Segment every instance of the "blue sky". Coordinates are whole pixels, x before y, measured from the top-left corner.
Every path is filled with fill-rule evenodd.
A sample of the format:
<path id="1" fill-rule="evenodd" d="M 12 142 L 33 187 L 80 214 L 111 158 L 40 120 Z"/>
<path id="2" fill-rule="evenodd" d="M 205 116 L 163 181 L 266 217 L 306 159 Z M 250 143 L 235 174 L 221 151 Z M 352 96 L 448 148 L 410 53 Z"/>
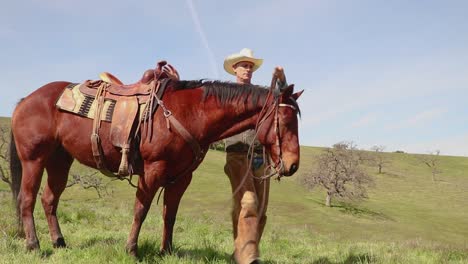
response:
<path id="1" fill-rule="evenodd" d="M 178 68 L 182 79 L 196 79 L 203 78 L 233 80 L 222 68 L 223 58 L 245 47 L 253 49 L 256 56 L 264 59 L 264 65 L 255 73 L 253 83 L 269 85 L 273 67 L 280 64 L 284 67 L 289 83 L 294 83 L 296 88 L 306 90 L 299 102 L 303 113 L 300 123 L 300 144 L 314 146 L 329 146 L 343 140 L 354 141 L 360 148 L 367 149 L 374 145 L 384 145 L 387 151 L 401 150 L 413 153 L 424 153 L 437 150 L 446 155 L 468 155 L 468 28 L 468 1 L 348 1 L 318 0 L 262 1 L 197 1 L 179 0 L 169 1 L 147 0 L 142 1 L 54 0 L 17 0 L 4 2 L 0 11 L 0 86 L 3 94 L 0 98 L 0 116 L 10 116 L 17 101 L 44 84 L 56 80 L 80 81 L 97 78 L 99 72 L 106 71 L 112 72 L 127 83 L 136 81 L 147 68 L 154 67 L 157 60 L 166 59 Z"/>

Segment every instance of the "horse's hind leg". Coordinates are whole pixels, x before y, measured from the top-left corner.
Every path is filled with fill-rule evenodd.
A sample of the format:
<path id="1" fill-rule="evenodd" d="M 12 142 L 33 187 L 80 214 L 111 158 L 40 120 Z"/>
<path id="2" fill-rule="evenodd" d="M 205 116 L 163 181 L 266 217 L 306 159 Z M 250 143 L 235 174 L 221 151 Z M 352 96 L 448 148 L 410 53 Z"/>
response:
<path id="1" fill-rule="evenodd" d="M 46 168 L 48 175 L 47 183 L 43 194 L 41 198 L 42 203 L 48 224 L 50 234 L 53 245 L 55 248 L 62 247 L 66 247 L 65 241 L 61 232 L 57 217 L 57 209 L 60 197 L 66 186 L 69 172 L 73 159 L 66 151 L 61 148 L 58 148 L 49 159 L 46 165 Z"/>
<path id="2" fill-rule="evenodd" d="M 26 246 L 28 250 L 39 249 L 39 241 L 37 237 L 36 232 L 33 213 L 37 195 L 41 182 L 44 167 L 41 160 L 29 160 L 22 162 L 23 169 L 22 178 L 21 189 L 20 193 L 18 197 L 18 202 L 20 206 L 21 217 L 26 238 Z"/>
<path id="3" fill-rule="evenodd" d="M 172 249 L 173 229 L 176 219 L 178 208 L 182 197 L 184 193 L 191 181 L 192 177 L 192 173 L 191 173 L 183 177 L 173 184 L 165 188 L 164 195 L 164 206 L 163 211 L 164 227 L 161 248 L 161 252 L 166 253 L 171 253 Z"/>

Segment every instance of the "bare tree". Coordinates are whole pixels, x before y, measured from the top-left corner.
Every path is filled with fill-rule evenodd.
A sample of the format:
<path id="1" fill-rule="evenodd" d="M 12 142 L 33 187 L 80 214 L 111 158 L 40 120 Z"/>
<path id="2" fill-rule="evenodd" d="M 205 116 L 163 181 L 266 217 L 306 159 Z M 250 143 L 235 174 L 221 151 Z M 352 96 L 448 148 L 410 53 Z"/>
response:
<path id="1" fill-rule="evenodd" d="M 97 176 L 98 172 L 99 171 L 93 171 L 83 175 L 75 173 L 71 173 L 71 178 L 68 182 L 66 186 L 67 188 L 73 186 L 77 184 L 79 184 L 82 188 L 87 189 L 94 188 L 97 193 L 99 198 L 102 198 L 103 194 L 109 194 L 109 191 L 107 187 L 107 183 L 104 183 L 101 178 Z"/>
<path id="2" fill-rule="evenodd" d="M 442 172 L 440 168 L 440 150 L 435 150 L 437 151 L 431 152 L 427 155 L 424 155 L 420 157 L 421 162 L 422 162 L 431 169 L 432 179 L 433 183 L 434 181 L 435 183 L 437 174 L 441 174 Z"/>
<path id="3" fill-rule="evenodd" d="M 326 206 L 330 207 L 332 198 L 337 197 L 354 200 L 367 198 L 367 187 L 372 186 L 374 182 L 372 178 L 366 173 L 362 166 L 367 159 L 363 152 L 358 151 L 354 142 L 341 142 L 333 145 L 333 148 L 327 148 L 318 158 L 318 165 L 314 170 L 307 174 L 302 178 L 303 184 L 307 187 L 311 189 L 317 186 L 321 186 L 326 189 L 327 193 L 325 203 Z"/>
<path id="4" fill-rule="evenodd" d="M 9 127 L 4 126 L 0 126 L 0 178 L 3 182 L 7 183 L 11 190 L 12 190 L 13 200 L 17 200 L 14 194 L 10 171 L 8 168 L 8 165 L 10 161 L 9 145 L 10 141 L 10 131 Z"/>
<path id="5" fill-rule="evenodd" d="M 225 151 L 225 144 L 224 140 L 220 140 L 215 142 L 214 142 L 211 144 L 210 144 L 209 148 L 214 150 Z"/>
<path id="6" fill-rule="evenodd" d="M 385 148 L 385 146 L 380 145 L 376 145 L 371 148 L 371 151 L 372 149 L 375 153 L 375 155 L 373 157 L 373 162 L 378 168 L 378 173 L 381 174 L 382 174 L 383 168 L 387 166 L 390 162 L 383 154 L 383 152 Z"/>

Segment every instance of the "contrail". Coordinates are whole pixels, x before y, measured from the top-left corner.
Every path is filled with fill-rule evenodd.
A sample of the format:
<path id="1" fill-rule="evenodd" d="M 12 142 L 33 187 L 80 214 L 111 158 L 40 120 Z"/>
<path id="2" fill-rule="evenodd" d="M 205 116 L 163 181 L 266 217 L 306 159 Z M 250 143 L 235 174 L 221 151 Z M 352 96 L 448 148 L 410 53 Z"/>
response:
<path id="1" fill-rule="evenodd" d="M 216 62 L 214 54 L 212 50 L 209 45 L 208 41 L 203 30 L 199 19 L 198 14 L 195 8 L 192 0 L 186 0 L 187 4 L 190 10 L 191 14 L 194 24 L 195 28 L 201 39 L 203 44 L 207 51 L 212 69 L 212 71 L 216 79 L 220 78 L 219 77 L 218 70 L 218 66 Z"/>

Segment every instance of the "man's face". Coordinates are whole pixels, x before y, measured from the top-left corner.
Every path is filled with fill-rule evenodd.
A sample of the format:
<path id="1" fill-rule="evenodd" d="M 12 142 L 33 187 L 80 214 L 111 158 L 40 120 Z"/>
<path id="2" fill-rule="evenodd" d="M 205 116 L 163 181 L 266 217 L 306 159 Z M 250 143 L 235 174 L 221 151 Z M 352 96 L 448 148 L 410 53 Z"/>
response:
<path id="1" fill-rule="evenodd" d="M 244 61 L 243 61 L 236 63 L 233 67 L 233 69 L 236 74 L 237 80 L 242 82 L 243 83 L 250 83 L 251 81 L 253 70 L 253 68 L 254 64 L 250 62 Z"/>

